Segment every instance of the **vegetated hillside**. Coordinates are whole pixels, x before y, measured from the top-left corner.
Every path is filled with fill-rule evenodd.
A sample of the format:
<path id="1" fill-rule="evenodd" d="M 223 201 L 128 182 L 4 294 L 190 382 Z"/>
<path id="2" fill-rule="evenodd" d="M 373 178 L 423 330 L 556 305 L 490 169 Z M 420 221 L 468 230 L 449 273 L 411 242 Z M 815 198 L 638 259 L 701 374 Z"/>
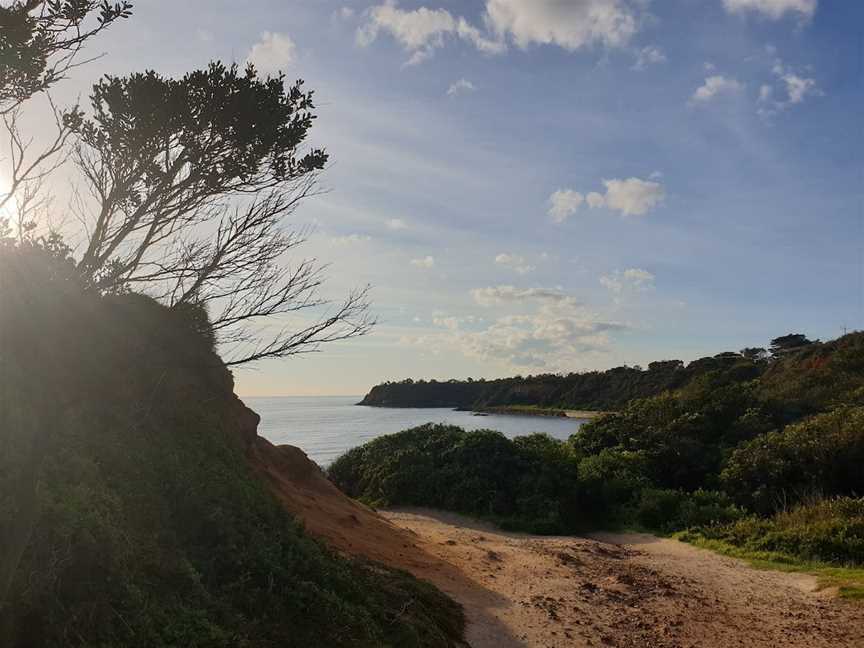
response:
<path id="1" fill-rule="evenodd" d="M 400 382 L 389 382 L 374 386 L 359 404 L 363 405 L 389 407 L 452 407 L 477 410 L 517 406 L 532 406 L 541 408 L 610 411 L 622 408 L 632 399 L 649 397 L 670 390 L 679 388 L 698 376 L 714 370 L 735 370 L 747 378 L 756 378 L 764 368 L 764 354 L 743 355 L 735 353 L 723 353 L 716 356 L 699 359 L 685 366 L 683 362 L 676 360 L 652 362 L 646 370 L 638 367 L 619 367 L 607 370 L 563 375 L 549 374 L 493 380 L 452 380 L 443 382 L 408 379 Z"/>
<path id="2" fill-rule="evenodd" d="M 131 294 L 102 296 L 76 283 L 69 261 L 38 249 L 0 249 L 0 574 L 0 635 L 4 646 L 218 647 L 313 646 L 461 646 L 462 614 L 458 606 L 433 587 L 395 570 L 338 556 L 306 535 L 260 477 L 260 456 L 250 465 L 249 452 L 258 418 L 234 396 L 232 377 L 215 353 L 205 314 L 196 308 L 170 310 L 143 296 Z"/>
<path id="3" fill-rule="evenodd" d="M 864 533 L 858 500 L 864 489 L 864 333 L 853 333 L 827 343 L 801 343 L 801 335 L 776 339 L 770 358 L 764 353 L 727 354 L 669 371 L 689 376 L 679 388 L 629 402 L 618 410 L 585 424 L 566 442 L 538 435 L 509 440 L 494 431 L 469 432 L 446 426 L 426 426 L 373 440 L 342 455 L 328 470 L 333 481 L 349 495 L 377 503 L 432 506 L 487 517 L 507 526 L 550 533 L 567 533 L 592 528 L 634 523 L 666 533 L 688 528 L 711 529 L 710 537 L 751 547 L 766 546 L 800 559 L 864 565 Z M 795 515 L 773 518 L 799 506 L 807 508 Z"/>

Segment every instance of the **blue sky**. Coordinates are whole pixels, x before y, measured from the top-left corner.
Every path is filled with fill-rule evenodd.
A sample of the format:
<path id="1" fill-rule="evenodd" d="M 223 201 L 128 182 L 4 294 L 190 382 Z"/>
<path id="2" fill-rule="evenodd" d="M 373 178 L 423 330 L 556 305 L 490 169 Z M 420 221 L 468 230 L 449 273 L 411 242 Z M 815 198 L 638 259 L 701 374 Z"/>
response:
<path id="1" fill-rule="evenodd" d="M 297 225 L 313 224 L 316 232 L 301 252 L 331 264 L 325 294 L 337 299 L 353 286 L 370 283 L 379 324 L 371 335 L 303 358 L 269 362 L 237 373 L 240 394 L 357 394 L 384 379 L 495 376 L 611 367 L 673 357 L 687 360 L 724 350 L 766 345 L 770 338 L 794 330 L 825 339 L 862 326 L 862 110 L 864 103 L 860 45 L 864 3 L 841 0 L 441 0 L 382 2 L 349 0 L 151 2 L 137 2 L 134 19 L 113 29 L 98 43 L 111 57 L 77 72 L 64 92 L 85 92 L 91 74 L 149 69 L 176 75 L 214 59 L 254 62 L 260 69 L 302 78 L 317 92 L 320 116 L 311 140 L 328 148 L 333 162 L 321 181 L 328 193 L 309 200 L 295 215 Z"/>

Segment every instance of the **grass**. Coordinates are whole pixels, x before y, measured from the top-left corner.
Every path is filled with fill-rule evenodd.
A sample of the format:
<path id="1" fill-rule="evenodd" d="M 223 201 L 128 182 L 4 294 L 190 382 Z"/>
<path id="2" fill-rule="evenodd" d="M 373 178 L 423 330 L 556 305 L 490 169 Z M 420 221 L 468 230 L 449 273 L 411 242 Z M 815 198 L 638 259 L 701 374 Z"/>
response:
<path id="1" fill-rule="evenodd" d="M 864 567 L 843 567 L 817 561 L 807 561 L 785 553 L 773 551 L 758 551 L 743 548 L 721 540 L 707 538 L 697 532 L 685 531 L 672 535 L 678 540 L 731 557 L 743 560 L 756 569 L 809 574 L 816 577 L 819 589 L 836 587 L 840 598 L 855 600 L 864 600 Z"/>

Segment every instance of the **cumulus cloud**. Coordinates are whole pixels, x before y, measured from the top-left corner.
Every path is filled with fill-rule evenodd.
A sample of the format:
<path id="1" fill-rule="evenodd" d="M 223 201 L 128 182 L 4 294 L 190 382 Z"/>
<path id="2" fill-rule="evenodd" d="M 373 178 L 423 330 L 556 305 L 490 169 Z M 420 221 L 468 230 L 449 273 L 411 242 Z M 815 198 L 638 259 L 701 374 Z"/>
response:
<path id="1" fill-rule="evenodd" d="M 599 280 L 600 284 L 615 294 L 619 294 L 629 291 L 638 291 L 653 288 L 655 277 L 652 273 L 646 270 L 638 268 L 630 268 L 622 272 L 618 271 L 607 275 L 602 275 Z"/>
<path id="2" fill-rule="evenodd" d="M 469 80 L 462 78 L 451 84 L 447 91 L 447 96 L 456 96 L 469 93 L 476 91 L 476 86 Z"/>
<path id="3" fill-rule="evenodd" d="M 571 51 L 595 45 L 618 47 L 626 45 L 638 29 L 639 21 L 635 9 L 629 4 L 621 0 L 572 0 L 565 2 L 558 0 L 486 0 L 486 22 L 494 32 L 503 38 L 510 37 L 521 49 L 533 44 L 556 45 Z"/>
<path id="4" fill-rule="evenodd" d="M 422 268 L 429 269 L 435 266 L 435 260 L 433 256 L 427 256 L 422 258 L 412 259 L 410 262 L 413 266 Z"/>
<path id="5" fill-rule="evenodd" d="M 247 55 L 246 62 L 253 64 L 258 71 L 265 74 L 276 74 L 286 69 L 295 59 L 296 46 L 288 35 L 280 33 L 265 31 L 258 42 L 254 44 Z"/>
<path id="6" fill-rule="evenodd" d="M 518 274 L 522 275 L 527 274 L 536 270 L 536 266 L 529 264 L 524 257 L 517 255 L 502 253 L 495 256 L 495 263 L 512 269 Z"/>
<path id="7" fill-rule="evenodd" d="M 504 50 L 504 45 L 485 38 L 478 29 L 472 26 L 463 18 L 454 17 L 450 12 L 444 9 L 431 9 L 423 7 L 413 10 L 402 10 L 394 0 L 388 0 L 382 4 L 372 7 L 367 11 L 368 21 L 357 30 L 356 39 L 359 45 L 367 46 L 374 42 L 382 32 L 390 35 L 411 54 L 406 65 L 414 65 L 422 62 L 431 57 L 436 49 L 443 47 L 447 38 L 456 38 L 471 42 L 478 50 L 490 53 L 498 52 Z"/>
<path id="8" fill-rule="evenodd" d="M 550 196 L 549 201 L 550 206 L 548 212 L 555 222 L 561 223 L 576 212 L 584 200 L 583 194 L 575 191 L 561 189 L 556 191 Z"/>
<path id="9" fill-rule="evenodd" d="M 665 197 L 665 190 L 659 182 L 642 180 L 638 178 L 632 177 L 627 179 L 619 179 L 603 180 L 607 190 L 605 197 L 605 206 L 610 209 L 618 210 L 624 215 L 643 215 L 661 203 Z"/>
<path id="10" fill-rule="evenodd" d="M 713 75 L 706 78 L 703 84 L 695 90 L 691 98 L 691 103 L 706 103 L 720 96 L 737 94 L 743 90 L 744 86 L 741 82 L 733 78 L 720 75 Z"/>
<path id="11" fill-rule="evenodd" d="M 510 42 L 523 49 L 531 45 L 553 45 L 572 51 L 595 46 L 612 48 L 626 46 L 640 26 L 642 2 L 625 0 L 530 0 L 486 0 L 481 28 L 443 8 L 422 7 L 412 10 L 401 9 L 395 0 L 386 0 L 366 11 L 367 20 L 357 31 L 356 40 L 362 46 L 370 45 L 383 33 L 390 34 L 410 55 L 407 64 L 412 65 L 425 61 L 449 41 L 457 40 L 469 43 L 479 51 L 490 54 L 500 53 L 506 50 Z M 647 58 L 656 57 L 657 52 L 646 52 Z"/>
<path id="12" fill-rule="evenodd" d="M 649 66 L 666 62 L 667 58 L 662 49 L 656 46 L 647 46 L 644 47 L 636 53 L 636 61 L 632 67 L 633 70 L 641 70 Z"/>
<path id="13" fill-rule="evenodd" d="M 573 190 L 558 190 L 550 196 L 550 214 L 556 222 L 562 222 L 578 210 L 579 206 L 584 202 L 592 209 L 605 208 L 617 211 L 626 216 L 641 216 L 655 208 L 665 200 L 665 190 L 662 184 L 656 181 L 633 177 L 625 179 L 607 179 L 602 181 L 606 188 L 605 194 L 590 192 L 585 196 Z"/>
<path id="14" fill-rule="evenodd" d="M 787 14 L 797 15 L 801 19 L 808 20 L 814 16 L 818 6 L 818 0 L 723 0 L 723 4 L 727 12 L 735 14 L 756 13 L 771 19 L 781 19 Z"/>

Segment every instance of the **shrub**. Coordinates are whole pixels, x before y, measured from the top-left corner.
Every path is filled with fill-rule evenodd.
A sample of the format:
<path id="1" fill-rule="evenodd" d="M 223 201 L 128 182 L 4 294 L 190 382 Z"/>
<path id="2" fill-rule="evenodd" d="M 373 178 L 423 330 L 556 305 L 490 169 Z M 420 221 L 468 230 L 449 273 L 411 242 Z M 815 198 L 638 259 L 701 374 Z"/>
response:
<path id="1" fill-rule="evenodd" d="M 710 491 L 699 490 L 692 493 L 685 493 L 681 491 L 656 489 L 649 488 L 641 491 L 633 511 L 633 519 L 645 527 L 667 533 L 683 530 L 692 527 L 700 527 L 727 524 L 743 517 L 744 511 L 733 504 L 729 497 L 722 493 Z"/>
<path id="2" fill-rule="evenodd" d="M 500 433 L 487 430 L 467 431 L 451 426 L 430 424 L 375 439 L 342 455 L 329 467 L 329 476 L 345 493 L 377 505 L 409 505 L 441 508 L 491 519 L 508 528 L 540 533 L 566 533 L 582 527 L 583 521 L 578 503 L 578 485 L 576 464 L 571 449 L 567 444 L 544 435 L 531 435 L 510 441 Z"/>
<path id="3" fill-rule="evenodd" d="M 738 502 L 764 514 L 801 500 L 807 495 L 820 494 L 824 496 L 864 494 L 864 407 L 843 407 L 829 413 L 815 416 L 799 423 L 788 426 L 781 432 L 771 432 L 759 436 L 734 451 L 720 476 L 725 488 Z"/>
<path id="4" fill-rule="evenodd" d="M 853 566 L 864 565 L 864 498 L 842 497 L 815 501 L 776 514 L 766 519 L 751 516 L 728 525 L 702 528 L 694 535 L 714 540 L 719 540 L 751 552 L 770 552 L 779 554 L 789 560 L 814 561 Z"/>

